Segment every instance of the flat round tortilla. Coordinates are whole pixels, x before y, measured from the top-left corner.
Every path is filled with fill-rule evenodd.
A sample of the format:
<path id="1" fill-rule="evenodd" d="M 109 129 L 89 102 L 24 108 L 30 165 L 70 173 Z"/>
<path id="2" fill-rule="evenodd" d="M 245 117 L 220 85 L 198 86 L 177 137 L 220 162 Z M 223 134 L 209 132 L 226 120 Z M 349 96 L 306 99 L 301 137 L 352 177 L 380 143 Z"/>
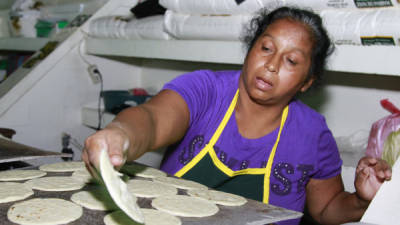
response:
<path id="1" fill-rule="evenodd" d="M 155 198 L 152 202 L 151 205 L 155 208 L 159 210 L 173 215 L 187 217 L 205 217 L 213 215 L 217 213 L 220 209 L 214 203 L 201 199 L 189 196 L 183 195 L 170 195 L 168 196 L 163 196 Z"/>
<path id="2" fill-rule="evenodd" d="M 131 218 L 136 221 L 140 223 L 144 223 L 144 218 L 136 201 L 128 190 L 127 185 L 121 178 L 123 175 L 116 171 L 110 161 L 107 150 L 106 148 L 102 148 L 100 153 L 99 160 L 100 174 L 109 193 L 112 198 L 118 207 L 123 211 Z"/>
<path id="3" fill-rule="evenodd" d="M 67 162 L 61 162 L 49 164 L 45 164 L 40 166 L 39 169 L 43 171 L 50 172 L 71 172 L 73 171 L 85 169 L 85 165 L 83 161 L 69 161 Z"/>
<path id="4" fill-rule="evenodd" d="M 188 190 L 187 193 L 191 196 L 196 197 L 222 205 L 231 206 L 240 206 L 246 203 L 247 199 L 241 196 L 229 193 L 213 190 L 203 190 L 198 189 L 194 190 Z"/>
<path id="5" fill-rule="evenodd" d="M 22 183 L 10 182 L 1 182 L 0 185 L 0 203 L 10 202 L 13 201 L 22 200 L 34 194 L 34 193 L 31 188 Z"/>
<path id="6" fill-rule="evenodd" d="M 160 170 L 154 168 L 141 165 L 137 164 L 126 164 L 121 168 L 121 172 L 125 173 L 129 175 L 147 178 L 149 178 L 164 177 L 168 175 L 164 172 Z"/>
<path id="7" fill-rule="evenodd" d="M 89 209 L 96 210 L 106 211 L 110 210 L 114 210 L 118 209 L 118 207 L 114 202 L 109 194 L 105 188 L 102 188 L 98 187 L 100 188 L 95 188 L 91 190 L 86 191 L 82 191 L 75 193 L 71 196 L 71 201 L 75 202 L 77 204 Z"/>
<path id="8" fill-rule="evenodd" d="M 24 183 L 33 189 L 45 191 L 65 191 L 78 190 L 84 187 L 85 183 L 84 183 L 69 176 L 55 176 L 51 177 L 49 177 L 35 178 Z"/>
<path id="9" fill-rule="evenodd" d="M 144 216 L 144 220 L 146 225 L 180 225 L 182 224 L 181 220 L 177 217 L 164 212 L 152 209 L 148 209 L 142 208 L 141 210 Z M 104 217 L 104 221 L 105 225 L 124 225 L 128 224 L 133 225 L 139 225 L 139 223 L 137 223 L 131 219 L 124 213 L 121 211 L 117 211 L 110 214 L 109 214 Z"/>
<path id="10" fill-rule="evenodd" d="M 0 181 L 18 181 L 31 179 L 41 177 L 46 175 L 47 174 L 45 171 L 35 170 L 25 170 L 18 169 L 14 170 L 0 171 Z"/>
<path id="11" fill-rule="evenodd" d="M 173 195 L 177 194 L 178 189 L 172 186 L 157 182 L 145 180 L 129 180 L 127 183 L 127 187 L 129 192 L 139 197 L 150 198 L 167 195 Z"/>
<path id="12" fill-rule="evenodd" d="M 86 168 L 83 169 L 74 171 L 71 176 L 71 177 L 80 181 L 84 183 L 95 183 L 95 179 L 92 176 L 87 170 Z"/>
<path id="13" fill-rule="evenodd" d="M 196 181 L 187 180 L 175 177 L 157 177 L 153 179 L 156 182 L 158 182 L 173 186 L 177 188 L 188 190 L 196 189 L 200 189 L 207 190 L 208 188 L 208 187 L 202 184 L 195 182 Z"/>
<path id="14" fill-rule="evenodd" d="M 63 224 L 67 224 L 78 219 L 82 216 L 83 211 L 81 207 L 72 202 L 61 199 L 51 198 L 36 198 L 17 203 L 11 206 L 7 212 L 7 216 L 10 221 L 18 224 L 27 225 L 46 225 Z"/>

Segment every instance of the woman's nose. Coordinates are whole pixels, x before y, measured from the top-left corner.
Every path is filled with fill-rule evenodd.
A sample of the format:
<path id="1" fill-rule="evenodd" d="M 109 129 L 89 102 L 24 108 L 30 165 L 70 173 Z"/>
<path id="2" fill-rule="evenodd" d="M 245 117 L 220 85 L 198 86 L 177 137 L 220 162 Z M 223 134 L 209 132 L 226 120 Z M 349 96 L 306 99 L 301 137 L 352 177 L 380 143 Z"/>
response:
<path id="1" fill-rule="evenodd" d="M 266 66 L 268 71 L 271 72 L 276 72 L 276 66 L 273 64 L 267 64 L 267 66 Z"/>
<path id="2" fill-rule="evenodd" d="M 270 57 L 268 61 L 265 64 L 265 68 L 270 72 L 278 72 L 279 66 L 279 57 L 275 56 L 271 56 L 273 57 Z"/>

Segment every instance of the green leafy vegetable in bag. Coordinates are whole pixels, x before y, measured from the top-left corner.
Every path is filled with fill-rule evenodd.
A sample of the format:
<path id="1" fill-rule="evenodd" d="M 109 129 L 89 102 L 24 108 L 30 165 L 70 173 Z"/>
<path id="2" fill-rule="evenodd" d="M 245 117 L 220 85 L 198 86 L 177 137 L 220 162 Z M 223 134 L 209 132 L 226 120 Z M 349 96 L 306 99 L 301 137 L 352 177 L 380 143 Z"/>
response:
<path id="1" fill-rule="evenodd" d="M 388 136 L 384 144 L 384 147 L 382 155 L 382 159 L 386 160 L 390 166 L 393 166 L 397 159 L 400 155 L 400 128 L 399 130 L 391 132 Z"/>

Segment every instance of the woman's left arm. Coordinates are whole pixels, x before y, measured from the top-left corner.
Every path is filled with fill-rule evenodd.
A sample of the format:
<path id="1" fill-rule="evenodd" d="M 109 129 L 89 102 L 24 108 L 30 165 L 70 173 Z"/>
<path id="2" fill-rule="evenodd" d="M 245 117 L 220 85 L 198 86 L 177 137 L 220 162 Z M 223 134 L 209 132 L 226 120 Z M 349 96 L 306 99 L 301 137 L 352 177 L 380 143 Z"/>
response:
<path id="1" fill-rule="evenodd" d="M 340 175 L 327 179 L 311 179 L 307 185 L 307 202 L 308 210 L 312 217 L 318 222 L 322 224 L 341 224 L 347 222 L 360 220 L 367 207 L 382 183 L 391 178 L 391 168 L 385 161 L 378 159 L 368 157 L 364 157 L 359 161 L 356 172 L 355 184 L 356 192 L 352 194 L 344 191 L 343 183 Z"/>

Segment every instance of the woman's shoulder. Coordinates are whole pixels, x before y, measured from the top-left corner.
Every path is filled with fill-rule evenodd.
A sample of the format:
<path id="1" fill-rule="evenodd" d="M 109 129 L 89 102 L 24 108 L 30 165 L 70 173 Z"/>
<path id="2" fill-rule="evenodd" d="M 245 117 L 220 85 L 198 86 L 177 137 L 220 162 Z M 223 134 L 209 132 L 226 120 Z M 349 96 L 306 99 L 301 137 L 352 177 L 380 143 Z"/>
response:
<path id="1" fill-rule="evenodd" d="M 215 81 L 226 82 L 231 82 L 234 80 L 238 79 L 240 74 L 240 71 L 236 70 L 220 70 L 216 71 L 212 70 L 195 70 L 197 71 L 193 71 L 192 74 L 194 76 L 199 76 L 199 78 L 211 80 Z"/>
<path id="2" fill-rule="evenodd" d="M 291 101 L 289 105 L 289 113 L 291 120 L 295 120 L 297 124 L 304 126 L 305 128 L 309 128 L 314 130 L 318 128 L 325 129 L 323 130 L 327 129 L 327 126 L 326 121 L 324 116 L 312 108 L 301 101 L 301 100 L 296 99 L 292 101 Z"/>
<path id="3" fill-rule="evenodd" d="M 238 84 L 238 79 L 240 75 L 240 71 L 236 70 L 222 70 L 218 71 L 208 70 L 196 70 L 191 72 L 185 73 L 175 78 L 172 82 L 175 83 L 183 83 L 187 84 L 192 83 L 197 86 L 202 86 L 206 87 L 219 88 L 219 86 L 231 85 L 235 83 Z"/>

